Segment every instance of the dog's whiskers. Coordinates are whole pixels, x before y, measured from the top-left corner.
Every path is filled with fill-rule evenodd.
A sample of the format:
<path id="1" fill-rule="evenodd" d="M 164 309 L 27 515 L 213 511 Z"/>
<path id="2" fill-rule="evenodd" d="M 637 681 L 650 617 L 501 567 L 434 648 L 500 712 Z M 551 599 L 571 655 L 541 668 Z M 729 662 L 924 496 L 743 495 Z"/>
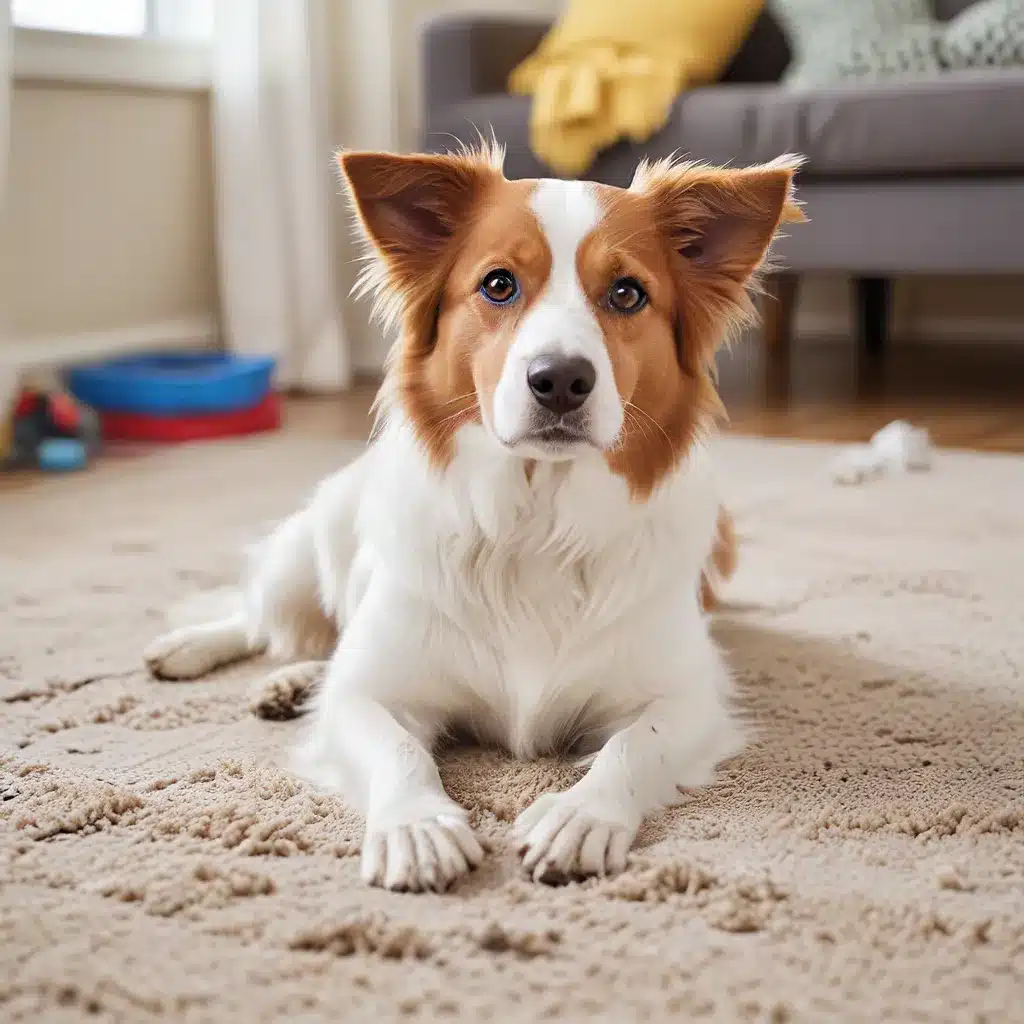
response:
<path id="1" fill-rule="evenodd" d="M 648 413 L 634 403 L 627 401 L 625 404 L 626 408 L 633 410 L 641 415 L 656 428 L 664 438 L 670 449 L 675 455 L 676 447 L 671 437 L 660 423 L 659 423 Z"/>

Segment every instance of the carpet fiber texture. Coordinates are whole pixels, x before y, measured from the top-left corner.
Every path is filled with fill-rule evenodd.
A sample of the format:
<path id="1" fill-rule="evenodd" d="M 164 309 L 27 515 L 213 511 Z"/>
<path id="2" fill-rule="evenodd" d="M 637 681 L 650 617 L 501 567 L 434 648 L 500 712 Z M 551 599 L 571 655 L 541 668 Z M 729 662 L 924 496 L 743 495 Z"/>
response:
<path id="1" fill-rule="evenodd" d="M 624 876 L 553 889 L 526 882 L 505 839 L 509 822 L 537 793 L 572 782 L 575 770 L 564 762 L 518 763 L 498 752 L 455 751 L 443 759 L 444 780 L 494 847 L 481 871 L 449 895 L 402 895 L 364 889 L 357 879 L 361 822 L 339 802 L 292 779 L 281 765 L 300 725 L 261 722 L 247 712 L 247 689 L 267 668 L 254 662 L 192 684 L 153 683 L 140 668 L 140 650 L 164 625 L 164 611 L 179 597 L 232 582 L 241 545 L 297 504 L 314 481 L 358 450 L 346 442 L 286 433 L 258 441 L 220 443 L 105 463 L 79 476 L 46 480 L 0 493 L 0 1019 L 34 1021 L 482 1020 L 937 1021 L 1019 1021 L 1024 977 L 1024 460 L 942 453 L 933 471 L 847 489 L 830 483 L 831 448 L 727 439 L 720 444 L 725 487 L 741 533 L 741 569 L 715 627 L 740 682 L 742 708 L 758 732 L 747 752 L 722 768 L 717 784 L 647 822 Z"/>

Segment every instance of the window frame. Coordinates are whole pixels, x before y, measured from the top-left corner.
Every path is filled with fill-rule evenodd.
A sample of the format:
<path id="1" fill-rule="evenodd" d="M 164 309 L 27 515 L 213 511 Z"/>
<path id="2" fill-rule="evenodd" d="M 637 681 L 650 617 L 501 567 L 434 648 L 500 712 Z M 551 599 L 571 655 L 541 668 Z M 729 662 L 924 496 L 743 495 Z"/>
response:
<path id="1" fill-rule="evenodd" d="M 158 23 L 157 11 L 161 3 L 172 3 L 176 0 L 147 0 L 147 33 L 140 36 L 104 35 L 12 26 L 11 49 L 12 74 L 15 81 L 40 82 L 180 91 L 209 91 L 211 84 L 211 61 L 212 41 L 174 38 L 153 33 L 153 26 Z"/>

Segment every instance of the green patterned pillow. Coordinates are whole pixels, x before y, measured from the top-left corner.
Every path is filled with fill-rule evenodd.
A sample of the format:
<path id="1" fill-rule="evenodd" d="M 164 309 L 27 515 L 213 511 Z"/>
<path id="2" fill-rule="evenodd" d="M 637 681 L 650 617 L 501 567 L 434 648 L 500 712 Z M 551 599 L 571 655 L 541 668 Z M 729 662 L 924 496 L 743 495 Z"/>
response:
<path id="1" fill-rule="evenodd" d="M 939 57 L 944 68 L 954 70 L 970 68 L 1024 66 L 1024 0 L 983 0 L 962 11 L 954 20 L 943 25 L 939 45 Z"/>
<path id="2" fill-rule="evenodd" d="M 853 80 L 880 80 L 976 67 L 1024 65 L 1024 0 L 984 0 L 971 6 L 950 22 L 937 22 L 927 0 L 772 0 L 771 9 L 787 35 L 794 56 L 782 83 L 797 88 L 812 88 Z"/>
<path id="3" fill-rule="evenodd" d="M 782 82 L 793 87 L 812 87 L 832 84 L 851 79 L 880 79 L 896 75 L 937 73 L 941 70 L 936 43 L 941 26 L 934 20 L 929 0 L 772 0 L 771 8 L 788 38 L 794 56 Z"/>

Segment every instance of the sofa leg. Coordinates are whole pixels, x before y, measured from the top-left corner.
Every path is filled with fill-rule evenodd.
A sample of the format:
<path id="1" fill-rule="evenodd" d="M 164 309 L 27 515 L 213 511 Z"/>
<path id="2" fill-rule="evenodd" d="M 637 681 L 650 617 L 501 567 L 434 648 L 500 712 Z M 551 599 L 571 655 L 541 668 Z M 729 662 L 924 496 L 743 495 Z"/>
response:
<path id="1" fill-rule="evenodd" d="M 762 305 L 765 381 L 769 397 L 785 398 L 789 392 L 791 346 L 796 304 L 798 295 L 798 276 L 790 273 L 777 273 L 766 277 L 764 284 L 764 297 Z"/>
<path id="2" fill-rule="evenodd" d="M 871 357 L 880 357 L 884 352 L 888 341 L 889 327 L 891 284 L 889 279 L 881 277 L 862 277 L 855 279 L 855 300 L 857 324 L 857 341 L 862 352 Z"/>

